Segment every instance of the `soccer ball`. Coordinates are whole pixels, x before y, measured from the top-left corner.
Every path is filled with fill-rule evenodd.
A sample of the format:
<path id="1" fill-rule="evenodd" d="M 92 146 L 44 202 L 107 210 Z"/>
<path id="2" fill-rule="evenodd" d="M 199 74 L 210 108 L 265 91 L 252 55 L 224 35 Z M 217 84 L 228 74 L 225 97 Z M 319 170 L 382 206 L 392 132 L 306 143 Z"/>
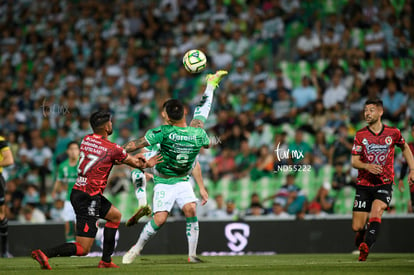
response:
<path id="1" fill-rule="evenodd" d="M 183 64 L 186 70 L 191 73 L 199 73 L 205 69 L 206 67 L 207 59 L 205 55 L 202 51 L 197 49 L 193 49 L 186 52 L 183 58 Z"/>

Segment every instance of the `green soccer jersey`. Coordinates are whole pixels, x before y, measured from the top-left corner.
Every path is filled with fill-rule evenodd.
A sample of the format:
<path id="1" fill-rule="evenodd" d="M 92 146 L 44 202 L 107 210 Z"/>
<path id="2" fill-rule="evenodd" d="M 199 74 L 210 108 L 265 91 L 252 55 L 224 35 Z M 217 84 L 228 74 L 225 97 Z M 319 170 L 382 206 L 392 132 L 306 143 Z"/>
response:
<path id="1" fill-rule="evenodd" d="M 189 176 L 188 175 L 192 168 L 196 158 L 202 146 L 208 146 L 210 141 L 204 129 L 192 127 L 180 127 L 169 125 L 163 125 L 147 131 L 145 137 L 150 145 L 160 144 L 160 153 L 163 158 L 163 162 L 156 165 L 156 169 L 160 176 L 154 174 L 154 180 L 155 184 L 159 183 L 168 184 L 174 184 L 180 181 L 188 180 Z"/>
<path id="2" fill-rule="evenodd" d="M 67 159 L 59 165 L 58 169 L 58 173 L 57 180 L 61 181 L 62 183 L 67 184 L 67 189 L 66 200 L 70 201 L 70 197 L 71 191 L 76 182 L 78 174 L 77 171 L 77 164 L 73 166 L 70 165 L 69 160 L 70 159 Z"/>

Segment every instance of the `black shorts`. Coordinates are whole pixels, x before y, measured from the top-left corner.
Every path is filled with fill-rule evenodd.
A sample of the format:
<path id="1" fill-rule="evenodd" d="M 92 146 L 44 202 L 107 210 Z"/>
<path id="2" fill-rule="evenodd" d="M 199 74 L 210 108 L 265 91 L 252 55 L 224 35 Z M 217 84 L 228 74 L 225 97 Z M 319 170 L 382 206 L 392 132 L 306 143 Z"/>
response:
<path id="1" fill-rule="evenodd" d="M 75 212 L 76 216 L 76 236 L 95 238 L 97 231 L 97 222 L 99 218 L 104 219 L 110 209 L 112 205 L 104 196 L 100 194 L 93 196 L 91 196 L 85 192 L 74 189 L 72 189 L 70 200 Z"/>
<path id="2" fill-rule="evenodd" d="M 6 184 L 6 182 L 1 172 L 0 174 L 0 206 L 4 205 L 5 203 Z"/>
<path id="3" fill-rule="evenodd" d="M 386 185 L 376 186 L 372 187 L 368 187 L 356 186 L 356 193 L 354 203 L 353 211 L 364 212 L 370 212 L 371 210 L 372 202 L 375 200 L 379 200 L 385 202 L 389 207 L 392 197 L 392 187 L 391 183 Z"/>

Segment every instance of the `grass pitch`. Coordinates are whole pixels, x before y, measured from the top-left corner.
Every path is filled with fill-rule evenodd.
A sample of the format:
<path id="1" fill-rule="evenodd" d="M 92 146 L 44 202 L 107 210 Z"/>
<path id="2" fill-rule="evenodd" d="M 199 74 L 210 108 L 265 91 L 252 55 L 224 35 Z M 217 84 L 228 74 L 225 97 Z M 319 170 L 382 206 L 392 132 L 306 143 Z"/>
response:
<path id="1" fill-rule="evenodd" d="M 240 274 L 341 274 L 414 274 L 414 254 L 380 254 L 372 253 L 368 258 L 367 262 L 357 262 L 357 255 L 345 254 L 284 254 L 268 256 L 211 256 L 201 257 L 204 263 L 192 264 L 186 262 L 187 255 L 161 255 L 139 256 L 132 265 L 122 265 L 120 257 L 113 257 L 113 261 L 120 266 L 120 269 L 100 269 L 96 267 L 100 259 L 96 257 L 68 258 L 54 258 L 49 261 L 53 270 L 41 270 L 37 262 L 28 257 L 22 257 L 7 259 L 0 259 L 0 274 L 42 274 L 51 273 L 74 274 L 100 274 L 104 273 L 117 274 Z"/>

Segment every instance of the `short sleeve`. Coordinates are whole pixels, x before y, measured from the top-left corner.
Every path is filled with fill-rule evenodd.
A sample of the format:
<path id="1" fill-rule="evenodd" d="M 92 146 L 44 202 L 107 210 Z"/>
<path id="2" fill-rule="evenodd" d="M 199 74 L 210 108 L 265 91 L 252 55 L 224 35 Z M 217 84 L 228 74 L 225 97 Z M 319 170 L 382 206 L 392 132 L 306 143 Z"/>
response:
<path id="1" fill-rule="evenodd" d="M 59 165 L 58 168 L 57 176 L 57 180 L 62 181 L 64 180 L 64 176 L 63 165 Z"/>
<path id="2" fill-rule="evenodd" d="M 116 144 L 113 150 L 112 159 L 112 161 L 118 161 L 120 162 L 124 160 L 127 156 L 128 155 L 125 149 L 120 146 Z"/>
<path id="3" fill-rule="evenodd" d="M 353 154 L 351 155 L 361 155 L 362 151 L 362 147 L 363 145 L 361 141 L 358 136 L 357 134 L 354 139 L 354 141 L 351 153 Z"/>
<path id="4" fill-rule="evenodd" d="M 400 146 L 398 147 L 403 147 L 405 143 L 405 140 L 401 134 L 400 130 L 397 129 L 396 139 L 394 141 L 395 145 Z"/>
<path id="5" fill-rule="evenodd" d="M 9 150 L 8 144 L 6 140 L 2 137 L 0 137 L 0 149 L 1 153 L 3 151 Z"/>
<path id="6" fill-rule="evenodd" d="M 158 127 L 148 130 L 145 135 L 145 138 L 150 145 L 160 144 L 161 143 L 163 139 L 163 135 L 161 126 L 159 127 Z"/>

